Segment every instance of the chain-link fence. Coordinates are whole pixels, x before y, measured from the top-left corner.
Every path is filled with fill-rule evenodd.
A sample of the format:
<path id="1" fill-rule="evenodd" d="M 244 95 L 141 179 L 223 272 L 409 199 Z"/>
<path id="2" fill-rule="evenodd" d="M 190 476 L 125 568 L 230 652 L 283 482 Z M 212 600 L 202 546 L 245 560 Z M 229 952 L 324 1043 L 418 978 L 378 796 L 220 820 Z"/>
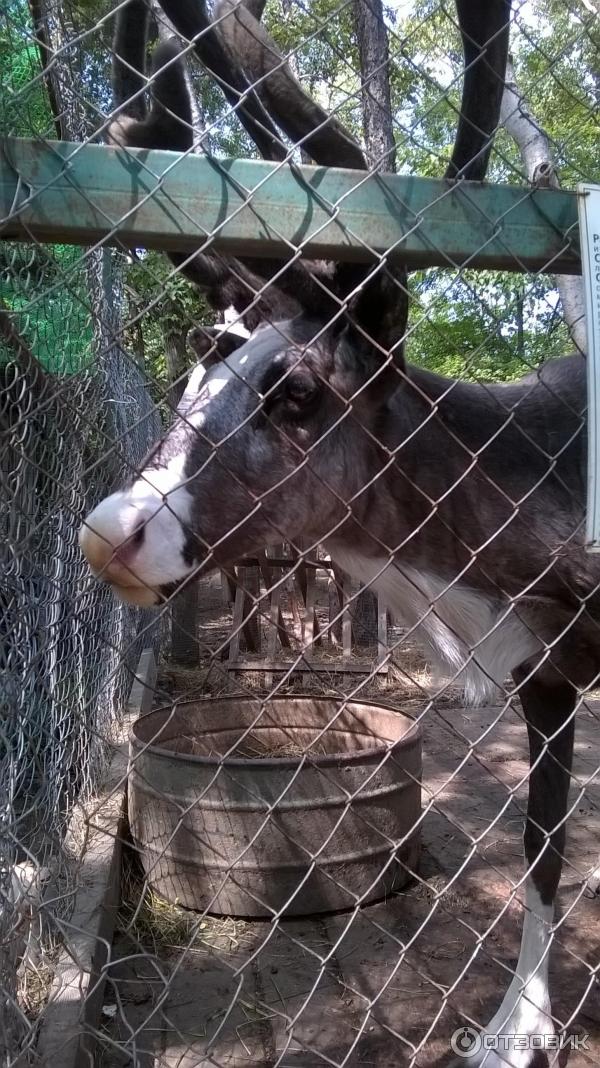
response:
<path id="1" fill-rule="evenodd" d="M 0 320 L 2 531 L 0 792 L 0 1059 L 3 1064 L 192 1065 L 444 1065 L 452 1061 L 491 1068 L 599 1064 L 597 855 L 598 563 L 585 547 L 586 437 L 585 323 L 579 264 L 575 184 L 598 181 L 599 14 L 596 0 L 343 2 L 127 0 L 120 4 L 8 0 L 1 15 Z"/>

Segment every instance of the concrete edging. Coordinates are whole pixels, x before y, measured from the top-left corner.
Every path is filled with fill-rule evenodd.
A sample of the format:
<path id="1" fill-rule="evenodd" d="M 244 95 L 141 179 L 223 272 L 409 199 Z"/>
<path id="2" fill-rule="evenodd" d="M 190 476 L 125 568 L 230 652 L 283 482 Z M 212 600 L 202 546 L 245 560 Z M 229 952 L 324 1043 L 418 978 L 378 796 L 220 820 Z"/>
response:
<path id="1" fill-rule="evenodd" d="M 65 938 L 55 970 L 48 1003 L 42 1016 L 37 1048 L 39 1063 L 47 1068 L 94 1068 L 95 1032 L 100 1026 L 106 974 L 118 908 L 123 841 L 126 817 L 126 793 L 129 731 L 134 720 L 151 709 L 157 671 L 153 649 L 145 649 L 141 654 L 128 701 L 120 740 L 116 743 L 102 788 L 91 813 L 86 814 L 86 839 L 77 879 L 73 911 L 68 920 L 54 920 Z"/>

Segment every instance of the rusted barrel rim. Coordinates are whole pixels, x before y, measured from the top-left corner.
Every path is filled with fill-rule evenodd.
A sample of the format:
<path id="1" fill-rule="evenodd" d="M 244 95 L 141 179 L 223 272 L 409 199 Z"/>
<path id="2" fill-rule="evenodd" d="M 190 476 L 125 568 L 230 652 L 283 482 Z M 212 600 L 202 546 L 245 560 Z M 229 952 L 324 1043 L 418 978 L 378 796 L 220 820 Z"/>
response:
<path id="1" fill-rule="evenodd" d="M 389 704 L 376 701 L 352 701 L 338 701 L 351 711 L 353 706 L 367 707 L 390 713 L 413 722 L 402 738 L 388 745 L 383 742 L 367 748 L 362 748 L 352 753 L 344 752 L 321 754 L 308 753 L 302 756 L 264 757 L 206 756 L 179 752 L 152 742 L 143 742 L 136 736 L 136 729 L 152 717 L 160 717 L 161 713 L 173 712 L 173 705 L 166 705 L 153 710 L 138 718 L 132 726 L 129 738 L 130 745 L 140 752 L 147 752 L 167 756 L 171 760 L 175 759 L 187 764 L 194 763 L 204 766 L 218 767 L 223 764 L 248 767 L 297 767 L 307 756 L 310 764 L 323 767 L 337 765 L 342 761 L 347 764 L 360 763 L 368 759 L 380 758 L 389 752 L 397 753 L 422 742 L 422 726 L 414 721 L 413 715 Z M 175 702 L 178 708 L 229 701 L 244 704 L 257 703 L 260 699 L 248 695 L 238 696 L 234 695 L 213 696 Z M 299 704 L 310 703 L 334 703 L 338 700 L 333 697 L 317 697 L 310 695 L 286 695 L 272 699 L 276 701 L 287 701 Z M 155 734 L 160 735 L 160 727 Z"/>

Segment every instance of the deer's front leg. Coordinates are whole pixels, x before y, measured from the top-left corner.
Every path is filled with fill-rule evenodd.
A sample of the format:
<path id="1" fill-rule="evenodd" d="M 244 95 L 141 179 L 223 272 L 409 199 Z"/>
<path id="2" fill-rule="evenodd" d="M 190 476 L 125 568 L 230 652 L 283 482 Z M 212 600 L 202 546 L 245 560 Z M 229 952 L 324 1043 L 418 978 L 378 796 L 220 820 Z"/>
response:
<path id="1" fill-rule="evenodd" d="M 465 1065 L 469 1068 L 544 1068 L 558 1063 L 558 1053 L 546 1053 L 538 1048 L 521 1049 L 522 1041 L 511 1041 L 510 1036 L 553 1036 L 555 1032 L 552 1020 L 548 981 L 549 956 L 553 935 L 554 905 L 560 878 L 565 842 L 565 821 L 573 748 L 576 690 L 567 683 L 549 686 L 535 679 L 523 683 L 526 672 L 515 674 L 528 729 L 530 757 L 529 800 L 524 839 L 526 868 L 525 899 L 526 908 L 519 957 L 513 978 L 499 1008 L 481 1036 L 491 1036 L 496 1049 L 484 1048 L 486 1042 L 475 1041 L 473 1051 L 453 1061 L 453 1066 Z"/>

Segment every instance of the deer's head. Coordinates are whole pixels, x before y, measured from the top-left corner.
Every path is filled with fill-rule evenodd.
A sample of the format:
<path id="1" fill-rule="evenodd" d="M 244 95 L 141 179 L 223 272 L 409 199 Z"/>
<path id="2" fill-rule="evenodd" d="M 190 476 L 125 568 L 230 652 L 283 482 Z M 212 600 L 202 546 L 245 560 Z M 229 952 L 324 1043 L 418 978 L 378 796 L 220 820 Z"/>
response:
<path id="1" fill-rule="evenodd" d="M 173 260 L 219 307 L 232 303 L 254 332 L 248 341 L 222 339 L 223 358 L 194 368 L 170 429 L 129 484 L 100 503 L 84 522 L 79 542 L 95 573 L 125 599 L 140 605 L 154 604 L 208 567 L 228 564 L 271 543 L 307 536 L 318 543 L 369 510 L 369 495 L 401 431 L 385 417 L 394 396 L 406 381 L 402 348 L 408 309 L 405 272 L 382 261 L 369 266 L 329 266 L 305 262 L 241 261 L 200 253 L 189 261 L 174 255 Z M 366 169 L 366 160 L 353 138 L 304 93 L 285 65 L 265 31 L 246 7 L 223 0 L 209 31 L 203 4 L 166 2 L 161 5 L 183 35 L 196 40 L 196 50 L 208 67 L 239 91 L 260 75 L 260 92 L 238 99 L 240 117 L 266 158 L 282 158 L 287 151 L 271 118 L 296 141 L 301 137 L 316 162 Z M 490 0 L 485 14 L 460 1 L 458 8 L 468 66 L 459 131 L 447 176 L 483 177 L 498 115 L 507 47 L 508 0 Z M 145 34 L 129 32 L 135 3 L 121 9 L 115 44 L 115 96 L 124 111 L 111 126 L 111 139 L 130 145 L 180 148 L 192 145 L 191 110 L 186 78 L 173 44 L 162 45 L 155 60 L 154 99 L 148 117 L 140 113 L 139 93 L 129 115 L 125 104 L 133 70 L 144 71 Z M 275 276 L 277 282 L 265 290 L 265 279 Z M 473 92 L 473 78 L 479 72 L 478 92 Z"/>

